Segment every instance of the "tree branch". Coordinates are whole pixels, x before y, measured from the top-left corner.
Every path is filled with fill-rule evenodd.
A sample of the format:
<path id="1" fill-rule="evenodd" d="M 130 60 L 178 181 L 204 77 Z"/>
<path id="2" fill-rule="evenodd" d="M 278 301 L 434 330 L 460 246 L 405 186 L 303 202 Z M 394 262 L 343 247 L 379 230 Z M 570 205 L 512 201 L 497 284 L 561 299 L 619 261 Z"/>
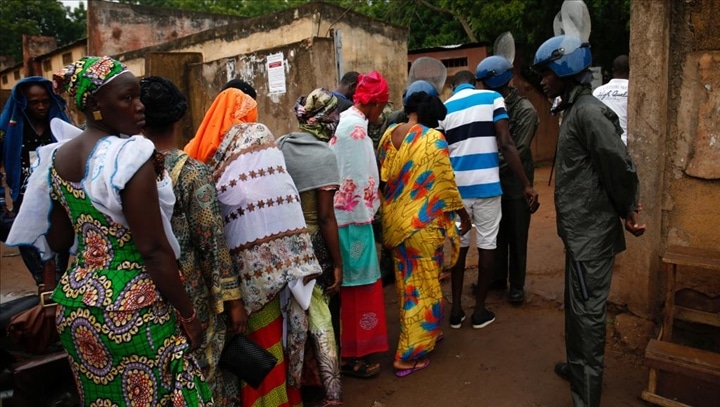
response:
<path id="1" fill-rule="evenodd" d="M 438 12 L 451 15 L 457 19 L 461 24 L 469 40 L 474 43 L 478 42 L 478 40 L 465 16 L 452 10 L 443 8 L 430 3 L 425 0 L 416 0 L 416 2 L 429 9 Z"/>

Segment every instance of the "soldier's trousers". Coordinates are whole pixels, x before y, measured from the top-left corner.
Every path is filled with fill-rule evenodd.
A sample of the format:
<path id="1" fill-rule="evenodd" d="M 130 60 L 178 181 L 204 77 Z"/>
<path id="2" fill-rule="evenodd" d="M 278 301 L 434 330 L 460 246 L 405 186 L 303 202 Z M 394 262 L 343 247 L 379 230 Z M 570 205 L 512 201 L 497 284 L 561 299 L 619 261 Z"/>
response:
<path id="1" fill-rule="evenodd" d="M 566 253 L 565 280 L 565 332 L 567 359 L 570 377 L 572 401 L 575 407 L 599 407 L 601 399 L 606 328 L 606 304 L 609 293 L 615 257 L 578 262 L 571 258 L 570 254 Z M 587 299 L 583 299 L 580 272 L 584 283 Z"/>

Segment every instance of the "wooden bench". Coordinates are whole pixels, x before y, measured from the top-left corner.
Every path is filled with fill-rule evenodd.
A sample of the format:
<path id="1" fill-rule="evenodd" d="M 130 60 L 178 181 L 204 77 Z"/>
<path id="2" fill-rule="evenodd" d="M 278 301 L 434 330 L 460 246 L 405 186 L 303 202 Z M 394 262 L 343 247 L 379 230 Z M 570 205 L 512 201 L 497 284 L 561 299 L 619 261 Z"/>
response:
<path id="1" fill-rule="evenodd" d="M 657 393 L 657 380 L 658 370 L 675 373 L 720 385 L 720 354 L 672 343 L 673 321 L 677 319 L 714 326 L 720 328 L 720 313 L 711 313 L 675 305 L 676 281 L 679 266 L 720 271 L 720 252 L 684 247 L 672 246 L 667 248 L 662 260 L 662 264 L 667 276 L 663 324 L 658 340 L 651 340 L 646 348 L 646 363 L 650 369 L 649 376 L 648 389 L 642 392 L 641 399 L 665 407 L 691 407 L 686 404 L 662 396 Z"/>

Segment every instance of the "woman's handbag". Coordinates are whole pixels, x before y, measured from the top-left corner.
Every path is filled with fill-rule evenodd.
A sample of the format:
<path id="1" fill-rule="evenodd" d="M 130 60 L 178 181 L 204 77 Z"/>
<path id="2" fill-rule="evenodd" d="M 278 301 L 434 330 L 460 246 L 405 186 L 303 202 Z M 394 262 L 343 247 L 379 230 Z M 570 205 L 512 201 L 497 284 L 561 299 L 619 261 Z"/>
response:
<path id="1" fill-rule="evenodd" d="M 39 303 L 31 308 L 19 313 L 11 318 L 7 330 L 14 344 L 32 354 L 42 354 L 52 345 L 57 343 L 59 339 L 55 319 L 57 304 L 51 302 L 50 296 L 56 284 L 55 279 L 56 272 L 54 260 L 49 260 L 44 265 L 44 272 L 43 283 L 38 287 Z"/>
<path id="2" fill-rule="evenodd" d="M 237 335 L 227 343 L 221 355 L 219 362 L 219 366 L 233 373 L 253 388 L 257 389 L 265 378 L 275 366 L 278 362 L 277 358 L 268 351 L 243 335 Z"/>

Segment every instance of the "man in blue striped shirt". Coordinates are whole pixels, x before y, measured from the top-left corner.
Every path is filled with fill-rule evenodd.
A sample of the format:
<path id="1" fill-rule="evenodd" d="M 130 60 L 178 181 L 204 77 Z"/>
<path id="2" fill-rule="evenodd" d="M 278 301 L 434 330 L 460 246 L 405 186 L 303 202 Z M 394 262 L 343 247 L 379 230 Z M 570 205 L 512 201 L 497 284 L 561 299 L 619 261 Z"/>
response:
<path id="1" fill-rule="evenodd" d="M 494 91 L 475 89 L 475 75 L 469 71 L 462 71 L 455 74 L 452 83 L 454 94 L 445 102 L 448 112 L 440 127 L 445 133 L 449 148 L 449 152 L 458 187 L 467 211 L 471 215 L 476 231 L 475 235 L 479 258 L 475 309 L 471 319 L 473 328 L 483 328 L 495 321 L 495 314 L 484 307 L 494 268 L 494 253 L 501 215 L 501 200 L 502 192 L 499 175 L 499 150 L 503 155 L 508 165 L 524 186 L 524 193 L 531 211 L 537 210 L 538 196 L 523 169 L 517 150 L 509 132 L 508 119 L 503 96 Z M 461 305 L 461 299 L 466 258 L 471 238 L 469 233 L 461 238 L 460 256 L 452 271 L 452 305 L 450 323 L 451 328 L 460 328 L 465 315 Z"/>

